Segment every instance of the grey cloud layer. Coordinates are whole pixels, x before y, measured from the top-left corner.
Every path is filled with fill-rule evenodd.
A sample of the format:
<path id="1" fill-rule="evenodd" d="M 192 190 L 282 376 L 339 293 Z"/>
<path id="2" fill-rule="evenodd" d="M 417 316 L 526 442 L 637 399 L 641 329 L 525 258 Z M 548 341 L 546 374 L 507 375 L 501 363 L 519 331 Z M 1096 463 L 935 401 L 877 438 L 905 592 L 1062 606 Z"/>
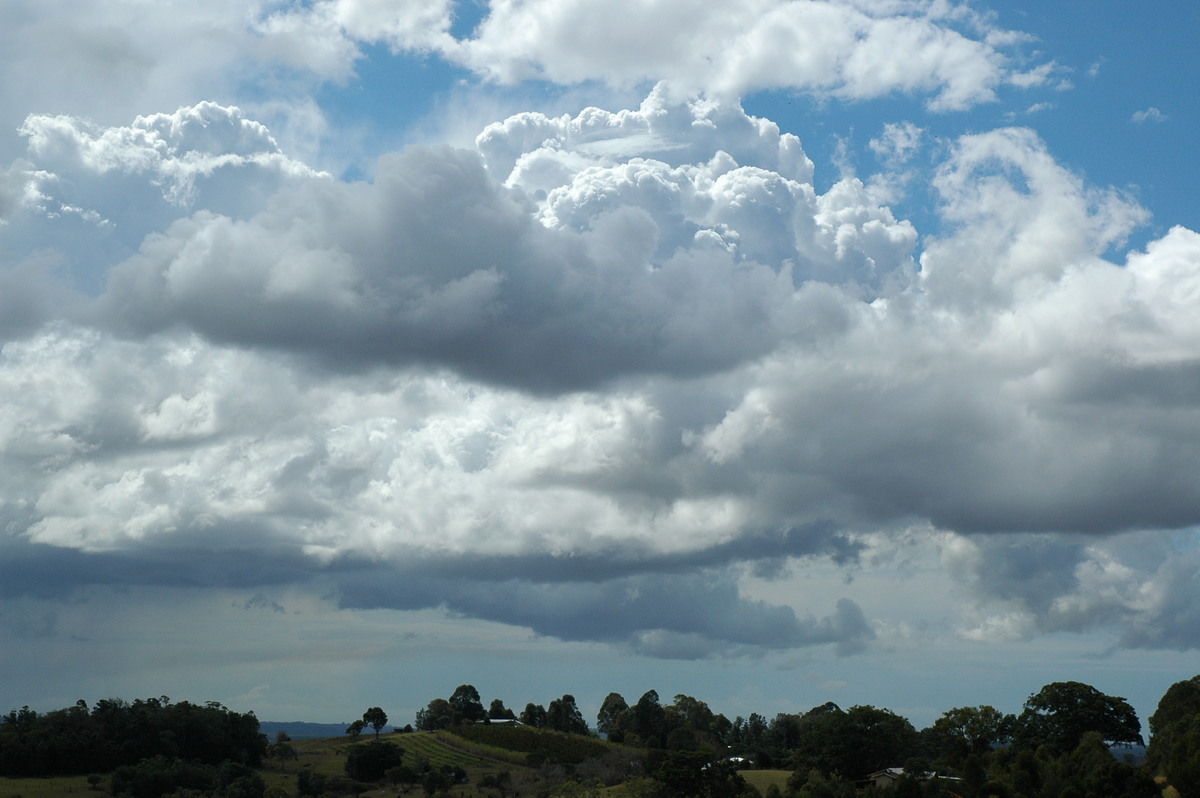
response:
<path id="1" fill-rule="evenodd" d="M 824 319 L 846 314 L 846 302 L 826 294 L 793 290 L 813 277 L 861 282 L 865 292 L 907 282 L 915 233 L 852 186 L 819 198 L 810 183 L 812 169 L 795 139 L 720 107 L 667 108 L 656 95 L 639 112 L 616 115 L 593 112 L 574 120 L 534 120 L 544 138 L 510 173 L 502 151 L 530 135 L 525 120 L 483 133 L 491 175 L 475 152 L 417 148 L 383 162 L 372 186 L 319 180 L 276 198 L 268 209 L 245 222 L 205 213 L 176 223 L 165 234 L 146 240 L 140 255 L 113 271 L 98 313 L 132 330 L 147 331 L 182 321 L 214 340 L 325 352 L 331 362 L 443 363 L 472 376 L 534 389 L 586 388 L 627 373 L 702 374 L 726 369 L 769 352 L 786 338 L 820 337 Z M 766 164 L 741 165 L 714 140 L 699 164 L 588 154 L 605 142 L 628 146 L 663 141 L 670 148 L 690 124 L 718 125 L 733 121 L 732 151 Z M 527 192 L 518 181 L 525 173 L 535 175 Z"/>
<path id="2" fill-rule="evenodd" d="M 1103 258 L 1145 215 L 1117 192 L 1092 189 L 1056 163 L 1033 134 L 1018 128 L 962 138 L 935 175 L 947 231 L 917 252 L 917 232 L 854 176 L 819 194 L 800 142 L 725 102 L 674 99 L 664 87 L 636 110 L 555 118 L 526 113 L 484 130 L 475 151 L 418 148 L 385 159 L 371 185 L 299 172 L 256 213 L 198 211 L 145 238 L 138 253 L 111 270 L 103 294 L 65 319 L 17 325 L 0 361 L 0 443 L 5 526 L 30 542 L 9 543 L 35 560 L 46 545 L 118 560 L 156 551 L 213 553 L 199 559 L 225 564 L 229 552 L 268 550 L 280 579 L 330 578 L 347 606 L 437 606 L 572 639 L 606 640 L 667 657 L 833 642 L 849 653 L 870 641 L 870 625 L 852 601 L 811 614 L 748 600 L 737 591 L 736 570 L 798 557 L 854 558 L 849 532 L 929 524 L 954 532 L 1115 533 L 1200 523 L 1198 386 L 1200 235 L 1178 227 L 1117 265 Z M 1002 550 L 955 536 L 946 563 L 979 601 L 972 635 L 1115 628 L 1126 645 L 1186 647 L 1198 644 L 1185 599 L 1195 587 L 1189 560 L 1164 551 L 1105 581 L 1118 537 L 1050 545 L 1036 579 L 1018 566 L 1029 544 Z M 226 176 L 254 187 L 279 175 L 239 163 Z M 91 130 L 88 141 L 118 140 L 121 153 L 141 143 Z M 152 184 L 175 167 L 126 171 Z M 988 572 L 981 564 L 991 552 L 1015 566 Z M 78 142 L 80 126 L 65 122 L 56 129 Z M 1153 586 L 1164 592 L 1156 603 L 1136 599 Z M 412 562 L 463 569 L 412 571 Z M 197 197 L 211 177 L 195 172 Z"/>

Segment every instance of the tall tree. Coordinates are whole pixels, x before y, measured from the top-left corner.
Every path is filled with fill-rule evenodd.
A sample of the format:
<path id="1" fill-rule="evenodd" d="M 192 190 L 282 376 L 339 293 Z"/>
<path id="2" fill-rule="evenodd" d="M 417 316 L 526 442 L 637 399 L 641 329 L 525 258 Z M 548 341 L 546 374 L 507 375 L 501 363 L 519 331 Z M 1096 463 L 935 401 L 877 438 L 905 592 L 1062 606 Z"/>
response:
<path id="1" fill-rule="evenodd" d="M 503 719 L 516 719 L 515 713 L 510 709 L 506 707 L 501 699 L 497 698 L 491 702 L 487 715 L 488 719 L 494 720 Z"/>
<path id="2" fill-rule="evenodd" d="M 693 697 L 681 694 L 677 694 L 674 698 L 674 703 L 665 709 L 668 727 L 682 726 L 703 734 L 710 734 L 715 716 L 706 703 Z"/>
<path id="3" fill-rule="evenodd" d="M 1149 721 L 1151 736 L 1147 757 L 1151 766 L 1166 777 L 1183 798 L 1195 798 L 1200 795 L 1200 675 L 1175 683 L 1166 691 Z"/>
<path id="4" fill-rule="evenodd" d="M 1096 732 L 1109 743 L 1142 744 L 1141 726 L 1134 710 L 1123 698 L 1106 695 L 1090 685 L 1072 681 L 1047 684 L 1038 692 L 1030 696 L 1016 722 L 1013 741 L 1017 746 L 1034 748 L 1043 744 L 1060 755 L 1076 750 L 1086 732 Z"/>
<path id="5" fill-rule="evenodd" d="M 298 759 L 298 754 L 295 748 L 290 744 L 291 738 L 285 730 L 279 730 L 276 735 L 275 741 L 267 746 L 266 758 L 278 760 L 280 764 L 280 770 L 283 771 L 288 760 L 294 760 Z"/>
<path id="6" fill-rule="evenodd" d="M 597 716 L 597 730 L 602 734 L 611 737 L 610 733 L 619 715 L 629 708 L 625 700 L 619 693 L 610 692 L 603 701 Z M 614 740 L 615 743 L 621 740 Z"/>
<path id="7" fill-rule="evenodd" d="M 641 696 L 632 709 L 632 731 L 637 734 L 644 746 L 655 748 L 660 748 L 664 745 L 666 733 L 666 722 L 665 711 L 659 701 L 658 693 L 654 690 L 649 690 Z"/>
<path id="8" fill-rule="evenodd" d="M 384 711 L 379 707 L 371 707 L 363 713 L 362 720 L 374 729 L 376 740 L 381 730 L 388 723 L 388 717 Z"/>
<path id="9" fill-rule="evenodd" d="M 442 698 L 436 698 L 431 700 L 427 706 L 417 712 L 415 722 L 417 729 L 424 731 L 430 731 L 447 728 L 454 724 L 454 709 L 447 700 Z"/>
<path id="10" fill-rule="evenodd" d="M 463 684 L 456 688 L 448 701 L 453 708 L 456 716 L 456 722 L 476 723 L 487 717 L 487 713 L 482 704 L 479 692 L 473 685 Z"/>
<path id="11" fill-rule="evenodd" d="M 936 750 L 936 756 L 955 769 L 961 769 L 969 757 L 985 755 L 995 745 L 1009 742 L 1015 720 L 1013 715 L 1005 715 L 990 705 L 973 707 L 959 707 L 948 710 L 940 717 L 923 734 Z"/>
<path id="12" fill-rule="evenodd" d="M 576 734 L 587 734 L 588 730 L 587 724 L 576 704 L 574 696 L 570 694 L 564 694 L 560 699 L 556 699 L 551 702 L 546 712 L 546 727 L 554 730 Z"/>
<path id="13" fill-rule="evenodd" d="M 827 774 L 838 773 L 850 779 L 858 779 L 875 770 L 900 764 L 916 753 L 918 738 L 916 731 L 908 720 L 888 710 L 871 706 L 855 706 L 844 712 L 840 710 L 825 712 L 813 717 L 810 723 L 802 724 L 797 748 L 794 757 L 793 769 L 802 773 L 815 769 Z"/>
<path id="14" fill-rule="evenodd" d="M 536 705 L 531 702 L 526 705 L 519 718 L 520 722 L 525 725 L 535 728 L 542 728 L 546 727 L 547 711 L 542 705 Z"/>

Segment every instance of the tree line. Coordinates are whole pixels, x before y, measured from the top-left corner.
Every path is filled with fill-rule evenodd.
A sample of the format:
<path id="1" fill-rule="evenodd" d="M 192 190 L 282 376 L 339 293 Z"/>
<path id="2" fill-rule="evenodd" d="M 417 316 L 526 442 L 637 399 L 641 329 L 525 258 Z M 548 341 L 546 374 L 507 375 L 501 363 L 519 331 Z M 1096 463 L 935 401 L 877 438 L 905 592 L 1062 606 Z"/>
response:
<path id="1" fill-rule="evenodd" d="M 1155 777 L 1168 781 L 1182 798 L 1200 798 L 1200 675 L 1171 686 L 1148 721 L 1152 737 L 1143 762 L 1134 754 L 1144 742 L 1140 720 L 1125 698 L 1105 694 L 1090 685 L 1073 681 L 1049 683 L 1028 697 L 1019 714 L 1006 714 L 988 705 L 950 708 L 928 727 L 918 730 L 905 718 L 885 708 L 860 705 L 844 709 L 831 702 L 799 714 L 780 713 L 769 719 L 756 713 L 730 720 L 697 698 L 680 694 L 668 705 L 651 689 L 631 705 L 620 693 L 608 693 L 600 707 L 592 733 L 569 693 L 547 707 L 531 703 L 517 716 L 496 698 L 486 711 L 474 686 L 461 684 L 448 699 L 436 698 L 416 714 L 417 729 L 432 730 L 515 719 L 531 727 L 575 734 L 597 734 L 612 742 L 648 750 L 650 765 L 681 761 L 679 754 L 699 753 L 701 764 L 734 761 L 741 766 L 792 770 L 787 794 L 801 798 L 830 798 L 859 795 L 868 775 L 893 768 L 895 796 L 955 794 L 967 798 L 1160 798 L 1163 789 Z"/>
<path id="2" fill-rule="evenodd" d="M 840 798 L 864 794 L 868 776 L 890 769 L 891 793 L 898 798 L 952 794 L 969 798 L 1159 798 L 1167 781 L 1181 798 L 1200 798 L 1200 676 L 1171 685 L 1148 722 L 1151 736 L 1144 764 L 1124 754 L 1121 746 L 1141 746 L 1142 723 L 1126 700 L 1079 682 L 1054 682 L 1031 694 L 1019 714 L 1005 714 L 991 706 L 953 707 L 922 730 L 891 710 L 862 704 L 844 709 L 830 701 L 803 713 L 780 713 L 769 719 L 756 713 L 730 720 L 697 698 L 680 694 L 667 704 L 651 689 L 630 705 L 618 692 L 606 695 L 591 729 L 570 693 L 543 705 L 529 703 L 519 715 L 494 698 L 487 709 L 473 685 L 460 685 L 447 699 L 435 698 L 416 714 L 416 729 L 464 731 L 498 723 L 532 735 L 551 733 L 590 744 L 561 748 L 583 752 L 606 737 L 612 751 L 630 751 L 608 763 L 566 762 L 572 773 L 605 773 L 634 798 L 738 798 L 755 794 L 738 772 L 757 767 L 792 771 L 785 790 L 774 786 L 768 798 Z M 106 698 L 89 709 L 85 702 L 41 714 L 24 707 L 0 717 L 0 776 L 36 776 L 111 773 L 112 795 L 149 798 L 178 791 L 218 798 L 263 798 L 263 779 L 253 771 L 267 759 L 279 760 L 280 770 L 296 755 L 284 733 L 269 745 L 252 713 L 236 713 L 214 702 L 198 705 L 159 697 L 132 702 Z M 346 749 L 346 774 L 355 783 L 387 778 L 397 784 L 422 784 L 431 795 L 462 781 L 467 774 L 443 770 L 411 771 L 403 765 L 401 747 L 379 736 L 388 719 L 381 707 L 371 707 L 346 732 L 354 737 L 371 727 L 375 739 Z M 305 769 L 298 774 L 300 796 L 321 796 L 332 787 Z"/>
<path id="3" fill-rule="evenodd" d="M 0 717 L 0 776 L 31 776 L 76 775 L 112 771 L 153 758 L 184 759 L 207 766 L 218 766 L 227 761 L 253 769 L 260 766 L 268 744 L 253 713 L 237 713 L 213 701 L 201 705 L 182 701 L 174 703 L 164 696 L 126 702 L 120 699 L 103 699 L 90 708 L 83 700 L 68 708 L 39 713 L 26 706 Z"/>

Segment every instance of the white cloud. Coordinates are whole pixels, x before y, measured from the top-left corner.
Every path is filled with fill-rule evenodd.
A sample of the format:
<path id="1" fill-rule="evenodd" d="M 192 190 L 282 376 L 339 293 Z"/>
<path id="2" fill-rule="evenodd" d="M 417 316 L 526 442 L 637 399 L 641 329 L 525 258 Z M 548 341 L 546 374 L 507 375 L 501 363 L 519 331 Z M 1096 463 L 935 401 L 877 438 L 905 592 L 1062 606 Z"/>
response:
<path id="1" fill-rule="evenodd" d="M 958 109 L 994 99 L 994 89 L 1003 81 L 1032 86 L 1045 81 L 1048 66 L 1021 73 L 1010 72 L 1009 58 L 1001 51 L 1019 37 L 994 28 L 988 20 L 963 6 L 929 2 L 852 3 L 767 1 L 716 6 L 680 0 L 596 4 L 587 0 L 494 3 L 473 39 L 461 42 L 451 56 L 494 79 L 509 82 L 534 78 L 569 84 L 595 80 L 625 85 L 665 79 L 684 93 L 703 91 L 735 95 L 766 88 L 794 88 L 856 99 L 876 97 L 895 92 L 931 93 L 930 106 L 940 110 Z"/>
<path id="2" fill-rule="evenodd" d="M 991 308 L 996 302 L 1009 303 L 1018 291 L 1036 291 L 1062 279 L 1070 267 L 1084 264 L 1119 243 L 1137 226 L 1147 221 L 1147 212 L 1120 192 L 1086 187 L 1082 179 L 1059 166 L 1033 131 L 1021 127 L 961 137 L 949 159 L 940 168 L 933 182 L 942 199 L 941 215 L 959 231 L 929 242 L 922 258 L 923 284 L 931 296 L 962 309 L 970 307 Z"/>
<path id="3" fill-rule="evenodd" d="M 448 31 L 452 22 L 453 0 L 320 0 L 310 5 L 289 7 L 267 13 L 254 27 L 267 38 L 271 54 L 290 64 L 339 79 L 347 78 L 360 54 L 357 43 L 385 43 L 394 51 L 414 50 L 418 51 L 447 50 L 454 46 Z"/>
<path id="4" fill-rule="evenodd" d="M 244 117 L 238 108 L 203 102 L 171 113 L 137 117 L 130 126 L 101 129 L 85 120 L 64 116 L 30 115 L 18 130 L 28 141 L 29 157 L 56 173 L 71 169 L 103 175 L 112 172 L 145 176 L 174 205 L 188 205 L 196 198 L 197 182 L 224 170 L 253 167 L 285 177 L 312 177 L 318 173 L 284 155 L 264 125 Z"/>
<path id="5" fill-rule="evenodd" d="M 1167 121 L 1168 117 L 1156 107 L 1151 107 L 1138 111 L 1132 114 L 1130 121 L 1136 124 L 1143 124 L 1147 122 L 1159 123 Z"/>
<path id="6" fill-rule="evenodd" d="M 897 165 L 907 163 L 921 147 L 924 130 L 911 122 L 886 123 L 879 136 L 870 140 L 869 147 L 878 156 L 887 162 Z"/>
<path id="7" fill-rule="evenodd" d="M 17 161 L 6 170 L 0 171 L 0 225 L 9 222 L 12 216 L 22 209 L 35 208 L 46 199 L 39 189 L 39 185 L 50 179 L 50 175 L 30 170 L 27 161 Z"/>

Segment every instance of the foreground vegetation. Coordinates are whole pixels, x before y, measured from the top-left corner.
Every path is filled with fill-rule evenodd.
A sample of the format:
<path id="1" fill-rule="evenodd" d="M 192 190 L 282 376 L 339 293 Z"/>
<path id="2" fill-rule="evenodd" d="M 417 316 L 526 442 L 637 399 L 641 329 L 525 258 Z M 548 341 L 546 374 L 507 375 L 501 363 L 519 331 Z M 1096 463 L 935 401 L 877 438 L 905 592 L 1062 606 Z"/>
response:
<path id="1" fill-rule="evenodd" d="M 1131 755 L 1142 742 L 1140 722 L 1127 702 L 1076 682 L 1051 683 L 1029 697 L 1020 714 L 1004 714 L 988 706 L 953 708 L 922 731 L 886 708 L 824 704 L 806 713 L 727 719 L 693 697 L 681 695 L 665 706 L 652 690 L 631 705 L 615 692 L 605 698 L 592 733 L 570 694 L 552 701 L 549 708 L 529 704 L 518 718 L 497 699 L 485 711 L 474 686 L 462 685 L 447 699 L 433 699 L 401 733 L 381 734 L 388 721 L 382 708 L 372 707 L 340 737 L 292 742 L 284 731 L 268 742 L 252 713 L 239 714 L 216 704 L 172 703 L 164 697 L 127 703 L 113 699 L 41 714 L 24 707 L 0 718 L 0 798 L 83 798 L 84 791 L 136 798 L 287 798 L 410 795 L 651 798 L 836 798 L 854 796 L 958 796 L 970 798 L 1200 798 L 1200 676 L 1173 684 L 1148 722 L 1152 736 L 1144 763 Z"/>

